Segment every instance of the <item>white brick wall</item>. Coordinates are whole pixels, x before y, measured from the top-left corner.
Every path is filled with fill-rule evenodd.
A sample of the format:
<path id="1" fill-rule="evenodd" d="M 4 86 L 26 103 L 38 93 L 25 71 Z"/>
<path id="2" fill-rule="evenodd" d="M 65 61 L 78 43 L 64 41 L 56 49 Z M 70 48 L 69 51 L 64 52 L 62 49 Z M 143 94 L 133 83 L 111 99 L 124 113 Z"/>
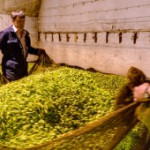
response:
<path id="1" fill-rule="evenodd" d="M 130 66 L 135 66 L 144 70 L 146 74 L 150 76 L 150 59 L 150 35 L 149 31 L 150 23 L 150 1 L 148 0 L 90 0 L 47 0 L 43 0 L 42 3 L 39 15 L 38 24 L 39 22 L 39 31 L 41 32 L 40 41 L 40 46 L 44 47 L 54 60 L 58 63 L 67 63 L 71 65 L 77 65 L 86 68 L 92 67 L 103 72 L 121 74 L 125 74 L 127 70 Z M 134 45 L 133 40 L 134 31 L 138 31 L 138 37 Z M 119 43 L 119 36 L 120 30 L 123 31 L 122 36 L 122 41 L 123 42 Z M 97 32 L 97 42 L 94 41 L 94 32 Z M 67 42 L 66 35 L 68 32 L 70 37 L 69 43 Z M 108 43 L 106 43 L 106 32 L 109 32 L 108 37 Z M 59 32 L 61 36 L 61 41 L 59 41 L 59 36 L 57 32 Z M 52 39 L 52 32 L 53 34 L 53 42 Z M 75 38 L 77 34 L 78 38 Z M 86 39 L 85 36 L 85 32 L 86 34 Z"/>
<path id="2" fill-rule="evenodd" d="M 67 64 L 80 66 L 84 68 L 89 68 L 91 67 L 104 72 L 111 73 L 121 74 L 125 74 L 127 70 L 130 66 L 135 66 L 140 68 L 145 71 L 146 75 L 150 75 L 149 59 L 150 57 L 150 34 L 149 30 L 150 24 L 150 0 L 125 0 L 71 0 L 42 0 L 42 2 L 39 14 L 38 23 L 36 17 L 27 17 L 26 22 L 26 29 L 30 32 L 33 46 L 37 45 L 46 49 L 47 53 L 51 56 L 54 61 L 58 63 L 67 63 Z M 12 24 L 9 15 L 0 15 L 0 31 Z M 0 11 L 3 12 L 7 10 L 7 7 L 9 12 L 9 6 L 13 7 L 14 1 L 4 1 L 9 3 L 9 5 L 5 5 L 3 7 L 0 7 Z M 22 3 L 26 3 L 28 1 L 19 0 L 21 1 L 14 0 L 16 4 L 23 6 Z M 38 1 L 33 1 L 33 7 L 37 7 Z M 134 35 L 137 31 L 137 36 L 136 43 L 134 43 Z M 122 38 L 119 44 L 119 33 L 122 32 Z M 40 42 L 37 38 L 38 29 L 40 33 Z M 35 12 L 33 8 L 29 9 L 28 7 L 28 11 Z M 107 40 L 107 31 L 108 33 L 108 43 Z"/>
<path id="3" fill-rule="evenodd" d="M 60 1 L 62 0 L 43 0 L 42 3 L 40 11 L 40 15 L 39 20 L 40 30 L 45 31 L 95 31 L 101 30 L 99 31 L 114 29 L 149 29 L 150 21 L 150 1 L 148 0 L 113 0 L 71 0 L 73 1 L 66 0 Z"/>

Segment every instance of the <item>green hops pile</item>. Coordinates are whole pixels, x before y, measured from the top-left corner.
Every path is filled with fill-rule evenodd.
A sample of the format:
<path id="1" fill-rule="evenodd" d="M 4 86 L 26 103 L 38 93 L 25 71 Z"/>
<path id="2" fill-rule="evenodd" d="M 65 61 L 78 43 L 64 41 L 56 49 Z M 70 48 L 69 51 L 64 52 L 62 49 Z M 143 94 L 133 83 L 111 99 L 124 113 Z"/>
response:
<path id="1" fill-rule="evenodd" d="M 88 71 L 76 69 L 65 67 L 60 67 L 59 69 L 52 71 L 47 70 L 47 71 L 29 76 L 23 79 L 5 85 L 0 88 L 0 142 L 8 146 L 21 147 L 31 147 L 35 145 L 40 144 L 53 139 L 62 134 L 80 127 L 112 111 L 113 107 L 114 97 L 119 88 L 127 81 L 125 77 L 121 76 L 113 75 L 107 75 L 99 73 L 93 73 Z"/>

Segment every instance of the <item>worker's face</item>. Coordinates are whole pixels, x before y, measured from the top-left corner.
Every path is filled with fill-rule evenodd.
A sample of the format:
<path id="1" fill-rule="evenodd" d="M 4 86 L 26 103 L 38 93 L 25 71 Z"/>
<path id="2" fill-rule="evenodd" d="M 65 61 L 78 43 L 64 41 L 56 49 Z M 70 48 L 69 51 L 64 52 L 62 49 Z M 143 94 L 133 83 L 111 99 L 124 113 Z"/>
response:
<path id="1" fill-rule="evenodd" d="M 22 17 L 17 16 L 15 20 L 13 20 L 13 23 L 18 30 L 20 30 L 24 29 L 25 22 L 25 18 L 20 18 Z"/>

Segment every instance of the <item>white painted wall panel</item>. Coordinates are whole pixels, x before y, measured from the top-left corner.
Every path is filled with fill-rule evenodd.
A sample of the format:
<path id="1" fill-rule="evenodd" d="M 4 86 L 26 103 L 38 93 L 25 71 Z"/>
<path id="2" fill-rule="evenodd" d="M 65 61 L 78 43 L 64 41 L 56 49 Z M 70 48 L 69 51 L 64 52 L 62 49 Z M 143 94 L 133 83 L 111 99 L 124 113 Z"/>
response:
<path id="1" fill-rule="evenodd" d="M 150 60 L 149 62 L 150 54 L 150 34 L 149 30 L 150 26 L 150 1 L 148 0 L 90 0 L 47 0 L 43 0 L 42 2 L 38 20 L 39 28 L 41 35 L 40 46 L 45 47 L 49 55 L 58 63 L 67 63 L 67 64 L 80 66 L 84 68 L 89 68 L 91 67 L 104 72 L 111 73 L 121 74 L 125 74 L 127 70 L 130 66 L 135 66 L 144 70 L 146 74 L 150 76 Z M 42 34 L 46 34 L 48 40 L 42 38 Z M 122 32 L 122 38 L 119 42 L 119 33 Z M 66 35 L 69 34 L 70 39 L 67 42 Z M 134 36 L 137 32 L 137 37 L 134 44 Z M 97 39 L 95 42 L 94 34 L 97 33 Z M 54 38 L 52 42 L 52 33 L 54 33 Z M 61 42 L 59 39 L 59 33 L 61 37 Z"/>
<path id="2" fill-rule="evenodd" d="M 62 31 L 60 30 L 67 31 L 83 31 L 100 30 L 111 29 L 113 25 L 115 29 L 131 29 L 148 28 L 150 21 L 149 11 L 150 9 L 150 1 L 148 0 L 140 1 L 142 0 L 131 0 L 133 1 L 128 0 L 124 1 L 125 0 L 103 0 L 105 1 L 97 0 L 98 1 L 92 0 L 77 1 L 73 0 L 68 2 L 69 1 L 63 1 L 63 2 L 59 0 L 56 1 L 52 0 L 51 1 L 47 0 L 43 0 L 43 1 L 40 12 L 39 20 L 40 30 L 45 31 L 49 30 L 56 31 Z"/>

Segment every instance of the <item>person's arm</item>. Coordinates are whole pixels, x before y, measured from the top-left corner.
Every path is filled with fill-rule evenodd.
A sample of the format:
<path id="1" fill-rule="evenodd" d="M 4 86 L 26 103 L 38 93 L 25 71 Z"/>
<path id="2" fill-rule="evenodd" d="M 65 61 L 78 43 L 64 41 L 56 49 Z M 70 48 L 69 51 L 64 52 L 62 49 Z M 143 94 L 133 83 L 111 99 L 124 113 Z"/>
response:
<path id="1" fill-rule="evenodd" d="M 30 47 L 28 52 L 31 54 L 38 55 L 45 54 L 45 50 L 41 48 L 35 48 L 31 46 Z"/>
<path id="2" fill-rule="evenodd" d="M 7 42 L 6 35 L 3 31 L 1 32 L 0 33 L 0 49 L 4 49 L 4 47 L 5 47 Z"/>
<path id="3" fill-rule="evenodd" d="M 28 45 L 29 49 L 28 48 L 28 53 L 36 55 L 45 54 L 45 50 L 41 48 L 35 48 L 31 46 L 31 41 L 29 36 L 27 36 Z"/>
<path id="4" fill-rule="evenodd" d="M 150 97 L 150 84 L 148 83 L 144 83 L 140 85 L 135 87 L 133 91 L 134 101 L 139 102 L 137 101 L 142 101 L 143 99 L 148 98 Z"/>

